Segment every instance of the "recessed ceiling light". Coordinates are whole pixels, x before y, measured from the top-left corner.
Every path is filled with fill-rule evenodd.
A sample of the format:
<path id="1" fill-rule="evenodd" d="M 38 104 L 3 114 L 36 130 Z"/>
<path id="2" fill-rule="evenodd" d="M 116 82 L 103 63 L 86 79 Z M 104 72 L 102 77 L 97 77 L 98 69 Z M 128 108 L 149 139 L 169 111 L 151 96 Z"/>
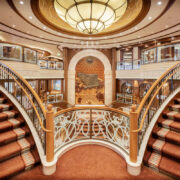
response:
<path id="1" fill-rule="evenodd" d="M 26 32 L 29 34 L 29 31 Z"/>
<path id="2" fill-rule="evenodd" d="M 14 28 L 15 26 L 13 23 L 12 27 Z"/>
<path id="3" fill-rule="evenodd" d="M 32 19 L 32 16 L 29 16 L 29 19 Z"/>
<path id="4" fill-rule="evenodd" d="M 171 37 L 171 40 L 174 40 L 175 38 L 176 37 Z"/>
<path id="5" fill-rule="evenodd" d="M 159 1 L 158 0 L 157 5 L 161 5 L 162 3 L 163 2 Z"/>
<path id="6" fill-rule="evenodd" d="M 136 27 L 133 29 L 137 30 L 139 28 Z"/>
<path id="7" fill-rule="evenodd" d="M 19 4 L 23 5 L 25 3 L 23 1 L 19 1 Z"/>
<path id="8" fill-rule="evenodd" d="M 150 20 L 153 18 L 151 16 L 147 18 Z"/>
<path id="9" fill-rule="evenodd" d="M 164 27 L 168 28 L 170 26 L 167 25 Z"/>
<path id="10" fill-rule="evenodd" d="M 44 26 L 43 29 L 46 29 L 46 26 Z"/>

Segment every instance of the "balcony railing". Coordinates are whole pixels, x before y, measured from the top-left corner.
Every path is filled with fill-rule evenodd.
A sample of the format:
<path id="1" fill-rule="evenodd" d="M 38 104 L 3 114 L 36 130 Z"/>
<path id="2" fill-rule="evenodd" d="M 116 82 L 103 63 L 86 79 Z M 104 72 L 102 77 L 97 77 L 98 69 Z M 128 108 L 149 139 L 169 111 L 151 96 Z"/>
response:
<path id="1" fill-rule="evenodd" d="M 139 69 L 141 65 L 141 60 L 135 60 L 133 61 L 127 61 L 121 62 L 117 62 L 117 70 L 126 70 Z"/>
<path id="2" fill-rule="evenodd" d="M 61 148 L 69 143 L 86 139 L 93 139 L 105 141 L 109 142 L 119 147 L 125 152 L 129 155 L 129 146 L 130 148 L 129 139 L 129 114 L 112 108 L 104 107 L 86 107 L 80 108 L 74 107 L 76 108 L 70 108 L 66 110 L 62 111 L 56 113 L 54 121 L 55 125 L 54 134 L 55 132 L 54 140 L 54 144 L 55 152 Z"/>

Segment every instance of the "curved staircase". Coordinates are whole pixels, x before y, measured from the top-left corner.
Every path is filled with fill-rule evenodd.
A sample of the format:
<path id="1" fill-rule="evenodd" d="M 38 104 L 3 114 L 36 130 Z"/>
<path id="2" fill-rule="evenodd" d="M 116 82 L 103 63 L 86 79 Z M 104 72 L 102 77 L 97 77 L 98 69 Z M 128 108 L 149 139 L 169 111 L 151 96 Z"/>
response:
<path id="1" fill-rule="evenodd" d="M 8 177 L 18 173 L 24 170 L 29 169 L 39 162 L 40 162 L 39 156 L 37 151 L 35 145 L 34 141 L 29 129 L 20 113 L 16 108 L 1 91 L 0 93 L 0 179 L 4 179 Z"/>
<path id="2" fill-rule="evenodd" d="M 153 130 L 150 138 L 148 142 L 147 149 L 144 158 L 144 164 L 156 170 L 172 177 L 176 179 L 180 179 L 180 93 L 174 98 L 172 99 L 168 105 L 161 114 Z"/>

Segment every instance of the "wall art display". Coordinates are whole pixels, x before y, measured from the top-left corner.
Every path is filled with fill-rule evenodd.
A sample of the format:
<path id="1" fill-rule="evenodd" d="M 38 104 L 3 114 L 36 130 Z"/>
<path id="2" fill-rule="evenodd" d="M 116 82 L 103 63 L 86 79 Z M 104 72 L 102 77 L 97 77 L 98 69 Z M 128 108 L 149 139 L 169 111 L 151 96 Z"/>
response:
<path id="1" fill-rule="evenodd" d="M 47 98 L 47 103 L 55 103 L 56 101 L 56 95 L 48 95 Z"/>
<path id="2" fill-rule="evenodd" d="M 47 69 L 48 67 L 48 61 L 44 60 L 38 60 L 38 65 L 39 65 L 41 69 Z"/>
<path id="3" fill-rule="evenodd" d="M 1 58 L 7 60 L 22 61 L 22 47 L 20 46 L 8 44 L 0 44 L 0 50 Z"/>
<path id="4" fill-rule="evenodd" d="M 28 48 L 24 48 L 24 62 L 32 63 L 36 64 L 37 60 L 36 51 Z"/>
<path id="5" fill-rule="evenodd" d="M 56 94 L 56 102 L 59 102 L 63 100 L 63 94 Z"/>
<path id="6" fill-rule="evenodd" d="M 158 52 L 159 56 L 158 60 L 159 62 L 163 61 L 172 60 L 174 59 L 174 45 L 166 45 L 168 46 L 164 46 L 158 47 Z"/>
<path id="7" fill-rule="evenodd" d="M 145 50 L 143 53 L 143 63 L 146 64 L 155 62 L 155 58 L 156 50 L 154 47 L 153 49 Z"/>
<path id="8" fill-rule="evenodd" d="M 86 57 L 79 61 L 77 65 L 76 66 L 76 71 L 75 90 L 75 94 L 76 104 L 83 105 L 87 105 L 87 104 L 91 105 L 95 105 L 104 104 L 104 67 L 100 60 L 96 59 L 98 58 L 90 57 Z"/>
<path id="9" fill-rule="evenodd" d="M 54 61 L 48 61 L 48 69 L 56 69 L 56 62 Z"/>
<path id="10" fill-rule="evenodd" d="M 56 62 L 56 69 L 61 70 L 63 70 L 63 62 Z"/>

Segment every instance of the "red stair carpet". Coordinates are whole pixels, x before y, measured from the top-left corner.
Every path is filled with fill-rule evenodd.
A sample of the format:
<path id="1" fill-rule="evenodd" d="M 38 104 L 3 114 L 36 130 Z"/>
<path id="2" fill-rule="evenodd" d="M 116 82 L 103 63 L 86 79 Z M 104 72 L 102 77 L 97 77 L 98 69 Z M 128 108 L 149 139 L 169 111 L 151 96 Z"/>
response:
<path id="1" fill-rule="evenodd" d="M 24 120 L 18 111 L 15 107 L 7 98 L 1 91 L 0 93 L 0 179 L 6 179 L 9 177 L 22 171 L 30 168 L 40 161 L 35 145 L 33 138 Z"/>
<path id="2" fill-rule="evenodd" d="M 180 94 L 174 98 L 165 109 L 160 116 L 154 128 L 148 143 L 147 150 L 145 154 L 144 161 L 146 165 L 157 170 L 158 171 L 170 176 L 176 179 L 180 179 Z"/>

